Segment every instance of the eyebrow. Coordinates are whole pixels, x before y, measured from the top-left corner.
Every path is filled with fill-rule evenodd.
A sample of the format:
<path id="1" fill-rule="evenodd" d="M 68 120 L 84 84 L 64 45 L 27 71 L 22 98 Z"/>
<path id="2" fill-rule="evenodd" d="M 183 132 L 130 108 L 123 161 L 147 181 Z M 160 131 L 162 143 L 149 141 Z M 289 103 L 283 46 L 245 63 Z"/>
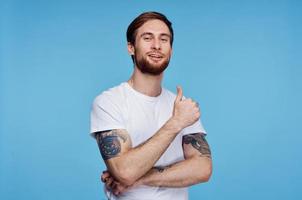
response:
<path id="1" fill-rule="evenodd" d="M 142 37 L 146 35 L 155 35 L 153 33 L 149 32 L 145 32 L 141 34 L 140 37 Z M 171 38 L 171 35 L 166 33 L 161 33 L 160 36 L 166 36 L 170 38 Z"/>

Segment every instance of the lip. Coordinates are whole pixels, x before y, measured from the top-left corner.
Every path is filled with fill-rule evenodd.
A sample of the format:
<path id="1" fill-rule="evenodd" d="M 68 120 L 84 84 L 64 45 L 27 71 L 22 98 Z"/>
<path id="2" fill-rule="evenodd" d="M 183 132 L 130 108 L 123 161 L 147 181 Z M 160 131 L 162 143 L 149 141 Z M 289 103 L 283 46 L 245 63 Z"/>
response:
<path id="1" fill-rule="evenodd" d="M 152 60 L 156 62 L 161 61 L 159 60 L 163 59 L 163 56 L 156 54 L 151 54 L 147 56 Z"/>
<path id="2" fill-rule="evenodd" d="M 151 52 L 147 54 L 150 59 L 156 62 L 157 62 L 164 58 L 164 55 L 158 52 Z"/>
<path id="3" fill-rule="evenodd" d="M 152 51 L 147 53 L 148 56 L 157 57 L 164 57 L 164 54 L 160 53 L 162 52 L 156 51 Z"/>
<path id="4" fill-rule="evenodd" d="M 150 53 L 152 54 L 148 54 L 148 56 L 158 58 L 163 58 L 163 55 L 154 53 Z"/>

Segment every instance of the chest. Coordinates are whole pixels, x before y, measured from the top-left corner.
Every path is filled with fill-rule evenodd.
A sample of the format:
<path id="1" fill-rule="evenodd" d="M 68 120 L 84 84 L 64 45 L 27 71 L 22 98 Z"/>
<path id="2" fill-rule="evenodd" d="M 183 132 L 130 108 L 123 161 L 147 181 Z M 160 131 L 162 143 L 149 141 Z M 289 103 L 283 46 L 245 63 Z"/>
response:
<path id="1" fill-rule="evenodd" d="M 165 122 L 172 116 L 173 107 L 169 106 L 169 102 L 163 101 L 157 101 L 151 102 L 141 101 L 134 98 L 130 98 L 132 99 L 128 99 L 126 116 L 125 116 L 128 133 L 130 134 L 132 141 L 133 147 L 134 147 L 147 140 L 162 127 Z"/>
<path id="2" fill-rule="evenodd" d="M 127 114 L 126 118 L 127 130 L 130 135 L 132 142 L 132 146 L 135 147 L 139 145 L 147 140 L 155 134 L 167 121 L 172 115 L 174 102 L 165 101 L 165 100 L 154 102 L 142 102 L 138 100 L 132 99 L 127 103 Z M 171 143 L 166 151 L 161 157 L 156 164 L 158 166 L 165 166 L 167 165 L 183 159 L 182 138 L 181 134 L 178 134 L 174 140 Z"/>

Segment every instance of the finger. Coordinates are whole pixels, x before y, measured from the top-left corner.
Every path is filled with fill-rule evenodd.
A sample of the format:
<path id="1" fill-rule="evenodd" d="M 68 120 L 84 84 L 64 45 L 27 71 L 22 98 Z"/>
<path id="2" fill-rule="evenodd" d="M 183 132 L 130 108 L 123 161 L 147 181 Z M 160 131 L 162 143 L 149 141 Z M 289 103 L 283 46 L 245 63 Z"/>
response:
<path id="1" fill-rule="evenodd" d="M 122 190 L 121 186 L 119 185 L 121 184 L 117 184 L 115 188 L 114 189 L 113 193 L 116 195 L 117 195 L 121 194 Z"/>
<path id="2" fill-rule="evenodd" d="M 119 195 L 123 193 L 127 188 L 127 186 L 123 185 L 124 184 L 117 183 L 115 190 L 114 188 L 114 193 L 117 195 Z"/>
<path id="3" fill-rule="evenodd" d="M 100 175 L 102 176 L 100 177 L 102 182 L 105 182 L 105 178 L 104 175 Z"/>
<path id="4" fill-rule="evenodd" d="M 112 177 L 111 179 L 110 177 L 106 182 L 106 186 L 108 189 L 112 187 L 111 184 L 112 186 L 113 181 Z"/>
<path id="5" fill-rule="evenodd" d="M 120 193 L 118 189 L 115 189 L 113 192 L 115 196 L 118 196 Z"/>
<path id="6" fill-rule="evenodd" d="M 109 179 L 110 175 L 107 171 L 107 173 L 103 173 L 101 176 L 102 183 L 103 182 L 105 182 L 108 177 Z"/>
<path id="7" fill-rule="evenodd" d="M 105 179 L 102 174 L 100 178 L 102 182 L 105 182 Z"/>
<path id="8" fill-rule="evenodd" d="M 110 186 L 110 190 L 113 192 L 117 190 L 117 184 L 119 184 L 115 181 L 113 181 Z"/>
<path id="9" fill-rule="evenodd" d="M 108 171 L 104 171 L 103 174 L 103 175 L 108 176 L 110 176 L 110 173 Z"/>
<path id="10" fill-rule="evenodd" d="M 175 101 L 177 102 L 182 100 L 183 95 L 183 91 L 181 87 L 182 86 L 177 86 L 177 95 Z"/>
<path id="11" fill-rule="evenodd" d="M 108 183 L 107 181 L 105 185 L 108 190 L 113 191 L 115 189 L 116 185 L 115 186 L 115 182 L 112 178 L 112 180 L 108 180 Z"/>
<path id="12" fill-rule="evenodd" d="M 127 191 L 129 187 L 128 186 L 124 186 L 120 191 L 122 191 L 119 193 L 123 193 Z"/>

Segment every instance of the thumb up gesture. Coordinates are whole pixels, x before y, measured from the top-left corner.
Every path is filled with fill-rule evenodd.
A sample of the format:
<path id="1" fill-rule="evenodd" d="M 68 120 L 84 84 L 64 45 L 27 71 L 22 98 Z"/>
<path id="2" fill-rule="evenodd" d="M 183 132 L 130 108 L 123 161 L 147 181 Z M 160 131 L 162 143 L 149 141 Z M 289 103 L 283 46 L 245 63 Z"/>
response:
<path id="1" fill-rule="evenodd" d="M 174 104 L 173 115 L 172 117 L 177 120 L 177 121 L 182 128 L 182 129 L 193 124 L 194 123 L 200 118 L 200 111 L 198 103 L 189 98 L 187 99 L 183 99 L 183 91 L 181 87 L 179 86 L 177 86 L 177 95 Z"/>

